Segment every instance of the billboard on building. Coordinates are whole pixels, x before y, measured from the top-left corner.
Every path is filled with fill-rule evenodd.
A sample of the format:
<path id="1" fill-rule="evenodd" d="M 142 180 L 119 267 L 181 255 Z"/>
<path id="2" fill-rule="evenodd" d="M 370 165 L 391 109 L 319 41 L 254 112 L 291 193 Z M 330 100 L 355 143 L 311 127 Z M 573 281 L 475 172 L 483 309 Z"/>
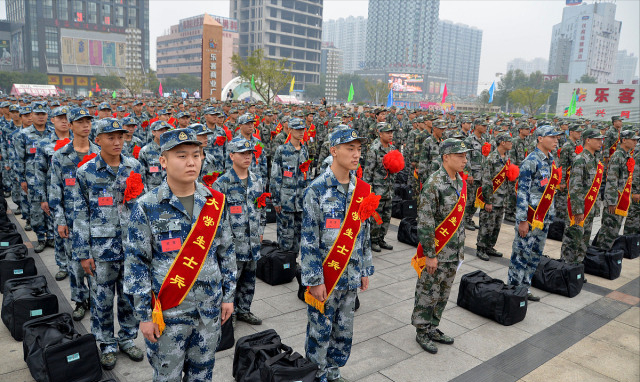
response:
<path id="1" fill-rule="evenodd" d="M 11 54 L 10 49 L 10 40 L 8 39 L 3 39 L 1 40 L 0 41 L 0 66 L 11 66 L 12 64 Z"/>
<path id="2" fill-rule="evenodd" d="M 393 73 L 389 73 L 389 84 L 390 88 L 395 92 L 422 93 L 423 91 L 424 80 L 424 76 L 419 74 L 411 74 Z"/>
<path id="3" fill-rule="evenodd" d="M 559 84 L 557 105 L 556 110 L 556 116 L 579 119 L 580 118 L 598 121 L 611 121 L 611 117 L 616 116 L 620 117 L 623 122 L 629 122 L 636 123 L 640 122 L 640 85 L 634 84 L 630 85 L 620 84 L 587 84 L 564 83 Z M 576 95 L 576 113 L 568 117 L 568 110 L 574 90 Z"/>
<path id="4" fill-rule="evenodd" d="M 99 66 L 125 68 L 126 64 L 126 35 L 122 34 L 110 34 L 98 32 L 90 32 L 68 29 L 61 29 L 61 60 L 63 65 L 94 66 Z"/>

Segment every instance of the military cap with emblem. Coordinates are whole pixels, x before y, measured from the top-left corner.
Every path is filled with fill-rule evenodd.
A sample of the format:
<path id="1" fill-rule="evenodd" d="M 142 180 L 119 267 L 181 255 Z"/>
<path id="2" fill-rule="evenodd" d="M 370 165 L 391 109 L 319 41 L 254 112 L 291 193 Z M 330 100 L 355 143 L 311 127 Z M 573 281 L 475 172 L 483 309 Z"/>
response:
<path id="1" fill-rule="evenodd" d="M 488 125 L 487 121 L 485 119 L 481 118 L 476 118 L 474 121 L 474 125 Z"/>
<path id="2" fill-rule="evenodd" d="M 206 115 L 222 115 L 222 112 L 214 107 L 208 107 L 203 110 L 203 114 Z"/>
<path id="3" fill-rule="evenodd" d="M 639 138 L 635 131 L 631 129 L 627 129 L 620 132 L 620 139 L 637 139 Z"/>
<path id="4" fill-rule="evenodd" d="M 143 102 L 141 100 L 138 100 L 134 101 L 132 105 L 135 106 L 139 105 L 143 105 Z"/>
<path id="5" fill-rule="evenodd" d="M 586 139 L 601 139 L 605 138 L 605 136 L 601 134 L 599 130 L 597 129 L 592 128 L 588 128 L 583 131 L 581 135 L 581 139 L 585 140 Z"/>
<path id="6" fill-rule="evenodd" d="M 160 109 L 157 114 L 160 115 L 165 115 L 172 114 L 172 112 L 167 109 Z"/>
<path id="7" fill-rule="evenodd" d="M 245 113 L 239 117 L 237 121 L 238 125 L 253 123 L 255 119 L 253 114 L 249 113 Z"/>
<path id="8" fill-rule="evenodd" d="M 300 110 L 298 110 L 294 112 L 293 116 L 296 117 L 303 118 L 305 116 L 303 112 Z"/>
<path id="9" fill-rule="evenodd" d="M 116 132 L 127 132 L 127 131 L 119 120 L 115 118 L 105 118 L 100 120 L 95 123 L 96 135 L 111 133 Z"/>
<path id="10" fill-rule="evenodd" d="M 25 107 L 20 107 L 20 115 L 32 114 L 32 107 L 30 106 L 23 106 Z"/>
<path id="11" fill-rule="evenodd" d="M 121 119 L 121 123 L 123 126 L 132 125 L 138 125 L 138 120 L 134 117 L 125 117 Z"/>
<path id="12" fill-rule="evenodd" d="M 191 117 L 191 114 L 187 111 L 181 111 L 176 114 L 175 113 L 175 118 L 178 119 L 185 117 Z"/>
<path id="13" fill-rule="evenodd" d="M 48 114 L 49 111 L 46 105 L 46 102 L 34 102 L 32 106 L 32 112 L 35 113 L 41 113 Z"/>
<path id="14" fill-rule="evenodd" d="M 97 107 L 90 101 L 84 101 L 83 103 L 82 101 L 81 107 L 85 108 L 89 109 L 87 108 Z M 52 105 L 53 107 L 53 104 Z"/>
<path id="15" fill-rule="evenodd" d="M 9 106 L 9 112 L 19 112 L 20 110 L 20 106 L 16 104 L 13 104 Z"/>
<path id="16" fill-rule="evenodd" d="M 376 125 L 376 129 L 380 132 L 389 132 L 394 131 L 394 127 L 388 123 L 386 122 L 378 122 Z"/>
<path id="17" fill-rule="evenodd" d="M 228 143 L 227 149 L 232 153 L 236 153 L 250 151 L 255 151 L 254 145 L 251 144 L 251 142 L 242 137 L 235 137 Z"/>
<path id="18" fill-rule="evenodd" d="M 496 143 L 498 144 L 502 142 L 512 142 L 512 138 L 510 134 L 507 132 L 500 132 L 496 137 Z"/>
<path id="19" fill-rule="evenodd" d="M 581 124 L 575 123 L 570 125 L 569 126 L 568 130 L 571 131 L 581 131 L 583 126 Z"/>
<path id="20" fill-rule="evenodd" d="M 467 146 L 462 140 L 453 138 L 449 138 L 445 140 L 440 144 L 440 154 L 443 155 L 448 154 L 465 153 L 472 150 L 472 148 Z"/>
<path id="21" fill-rule="evenodd" d="M 193 130 L 196 134 L 197 135 L 208 135 L 216 133 L 203 125 L 204 124 L 198 123 L 193 123 L 186 127 Z"/>
<path id="22" fill-rule="evenodd" d="M 367 143 L 368 139 L 364 137 L 359 137 L 356 131 L 350 128 L 345 129 L 341 129 L 335 131 L 331 134 L 330 141 L 331 148 L 340 144 L 349 143 L 353 141 L 358 140 L 363 144 Z"/>
<path id="23" fill-rule="evenodd" d="M 150 126 L 152 131 L 155 131 L 167 128 L 168 130 L 173 129 L 173 126 L 172 126 L 168 123 L 164 121 L 155 121 Z"/>
<path id="24" fill-rule="evenodd" d="M 432 122 L 432 127 L 438 128 L 441 129 L 446 129 L 447 127 L 445 120 L 439 119 Z"/>
<path id="25" fill-rule="evenodd" d="M 622 119 L 618 116 L 613 116 L 612 118 L 611 116 L 611 121 L 612 123 L 616 121 L 620 120 Z"/>
<path id="26" fill-rule="evenodd" d="M 4 102 L 0 103 L 0 108 L 6 108 L 10 107 L 11 103 L 8 101 L 2 101 Z"/>
<path id="27" fill-rule="evenodd" d="M 105 102 L 103 102 L 98 105 L 98 110 L 112 110 L 112 109 L 109 103 Z"/>
<path id="28" fill-rule="evenodd" d="M 304 129 L 305 127 L 304 121 L 302 119 L 298 118 L 292 118 L 289 121 L 289 125 L 287 126 L 291 129 L 299 130 L 300 129 Z"/>
<path id="29" fill-rule="evenodd" d="M 536 136 L 539 137 L 556 136 L 564 134 L 564 132 L 550 125 L 545 125 L 538 127 L 536 130 Z"/>
<path id="30" fill-rule="evenodd" d="M 188 128 L 183 129 L 176 129 L 170 130 L 162 134 L 160 138 L 161 153 L 172 149 L 179 145 L 184 144 L 195 144 L 199 146 L 203 144 L 197 139 L 196 134 L 193 130 Z"/>
<path id="31" fill-rule="evenodd" d="M 69 111 L 69 108 L 66 106 L 62 106 L 60 107 L 56 107 L 50 114 L 50 116 L 51 118 L 56 117 L 63 115 L 67 115 Z"/>

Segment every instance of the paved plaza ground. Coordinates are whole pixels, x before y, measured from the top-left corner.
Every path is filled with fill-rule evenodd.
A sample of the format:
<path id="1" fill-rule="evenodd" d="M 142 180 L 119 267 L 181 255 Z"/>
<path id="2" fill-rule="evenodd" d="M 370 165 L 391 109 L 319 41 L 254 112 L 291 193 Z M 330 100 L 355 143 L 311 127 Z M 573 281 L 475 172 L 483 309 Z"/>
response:
<path id="1" fill-rule="evenodd" d="M 453 345 L 439 345 L 438 354 L 432 355 L 423 351 L 415 341 L 415 329 L 410 323 L 417 275 L 409 263 L 416 249 L 396 241 L 399 220 L 393 219 L 386 241 L 394 246 L 394 250 L 374 254 L 375 275 L 371 277 L 370 290 L 360 294 L 361 308 L 356 312 L 353 347 L 347 366 L 342 369 L 343 376 L 351 381 L 381 382 L 440 381 L 524 381 L 528 382 L 573 381 L 620 381 L 637 382 L 640 378 L 640 258 L 623 260 L 622 274 L 618 279 L 610 281 L 591 275 L 578 297 L 570 298 L 534 290 L 534 294 L 542 297 L 541 301 L 529 303 L 527 315 L 522 322 L 506 327 L 457 307 L 456 302 L 461 275 L 480 269 L 497 278 L 506 280 L 514 228 L 512 224 L 504 223 L 496 248 L 506 256 L 483 262 L 475 256 L 476 232 L 467 232 L 465 259 L 458 272 L 440 328 L 456 339 Z M 258 280 L 252 311 L 264 320 L 261 326 L 251 326 L 238 321 L 235 338 L 271 328 L 276 330 L 284 343 L 303 355 L 307 317 L 305 304 L 296 298 L 297 284 L 295 280 L 286 285 L 270 286 Z M 13 340 L 4 324 L 0 328 L 0 382 L 33 381 L 23 359 L 22 343 Z M 47 277 L 51 290 L 59 295 L 61 311 L 72 312 L 68 279 L 57 283 L 52 276 L 57 270 L 52 249 L 48 248 L 39 255 L 33 253 L 39 272 Z M 119 353 L 117 368 L 103 376 L 121 381 L 142 382 L 152 380 L 152 371 L 147 361 L 135 363 Z M 232 381 L 233 348 L 217 354 L 213 380 L 217 382 Z M 548 240 L 544 252 L 552 258 L 560 258 L 560 242 Z M 276 240 L 275 224 L 268 224 L 265 231 L 265 239 Z M 34 232 L 22 232 L 28 246 L 36 240 Z M 77 327 L 80 332 L 89 331 L 88 315 Z M 25 222 L 19 217 L 10 216 L 23 227 Z M 141 334 L 136 344 L 145 347 Z M 594 235 L 601 220 L 596 218 Z"/>

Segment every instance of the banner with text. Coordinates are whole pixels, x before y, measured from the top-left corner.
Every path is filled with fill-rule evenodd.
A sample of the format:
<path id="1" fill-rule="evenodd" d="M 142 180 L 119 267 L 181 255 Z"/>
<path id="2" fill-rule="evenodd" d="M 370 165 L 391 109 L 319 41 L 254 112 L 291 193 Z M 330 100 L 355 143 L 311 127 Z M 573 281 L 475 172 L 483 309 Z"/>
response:
<path id="1" fill-rule="evenodd" d="M 558 91 L 558 98 L 556 110 L 556 116 L 561 117 L 575 118 L 576 119 L 581 118 L 598 121 L 611 121 L 611 117 L 616 116 L 621 118 L 623 122 L 636 123 L 640 122 L 640 85 L 634 84 L 592 84 L 560 83 Z M 574 115 L 569 116 L 569 107 L 574 90 L 576 95 L 576 111 Z"/>

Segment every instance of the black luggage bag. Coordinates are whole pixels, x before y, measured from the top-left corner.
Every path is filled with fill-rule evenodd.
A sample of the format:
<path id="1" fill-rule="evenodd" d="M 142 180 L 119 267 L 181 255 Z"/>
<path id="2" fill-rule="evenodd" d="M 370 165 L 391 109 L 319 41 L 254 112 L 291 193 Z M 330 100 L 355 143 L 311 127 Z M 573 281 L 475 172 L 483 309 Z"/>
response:
<path id="1" fill-rule="evenodd" d="M 413 217 L 406 217 L 401 220 L 398 230 L 397 238 L 400 242 L 411 245 L 417 247 L 419 242 L 418 238 L 417 227 L 417 218 Z"/>
<path id="2" fill-rule="evenodd" d="M 402 207 L 402 218 L 406 218 L 409 217 L 413 218 L 417 218 L 417 202 L 414 200 L 407 200 L 403 202 Z"/>
<path id="3" fill-rule="evenodd" d="M 23 337 L 23 324 L 32 319 L 53 314 L 58 313 L 58 300 L 56 296 L 49 291 L 45 277 L 43 275 L 13 279 L 6 282 L 4 286 L 4 296 L 2 304 L 1 318 L 15 340 L 21 341 Z"/>
<path id="4" fill-rule="evenodd" d="M 8 233 L 17 232 L 17 228 L 16 228 L 15 224 L 9 221 L 2 221 L 0 218 L 0 233 Z"/>
<path id="5" fill-rule="evenodd" d="M 5 246 L 0 246 L 0 260 L 4 259 L 5 255 L 11 253 L 18 253 L 23 255 L 26 256 L 28 255 L 28 249 L 25 244 L 19 243 L 21 244 L 17 244 Z"/>
<path id="6" fill-rule="evenodd" d="M 401 219 L 403 218 L 402 214 L 403 206 L 403 202 L 404 202 L 400 197 L 396 196 L 392 198 L 392 212 L 391 216 L 394 218 Z"/>
<path id="7" fill-rule="evenodd" d="M 509 326 L 521 321 L 525 318 L 527 310 L 527 297 L 528 291 L 525 286 L 514 286 L 506 285 L 501 280 L 492 278 L 482 271 L 478 270 L 464 275 L 461 280 L 457 301 L 457 305 L 474 313 L 493 320 L 505 326 Z"/>
<path id="8" fill-rule="evenodd" d="M 232 318 L 230 317 L 225 323 L 221 325 L 221 336 L 220 341 L 216 350 L 217 352 L 229 349 L 233 347 L 235 342 L 234 335 L 234 329 L 232 323 Z"/>
<path id="9" fill-rule="evenodd" d="M 562 241 L 565 228 L 565 224 L 564 220 L 560 219 L 556 219 L 551 223 L 550 223 L 547 235 L 547 239 L 550 239 L 558 241 Z"/>
<path id="10" fill-rule="evenodd" d="M 245 382 L 260 381 L 260 365 L 256 362 L 259 352 L 264 351 L 269 356 L 274 356 L 280 353 L 280 350 L 283 346 L 279 335 L 272 328 L 264 331 L 239 338 L 235 346 L 232 374 L 237 382 Z"/>
<path id="11" fill-rule="evenodd" d="M 102 376 L 102 371 L 95 337 L 91 334 L 80 335 L 75 329 L 70 314 L 66 313 L 58 313 L 29 321 L 24 324 L 24 339 L 23 343 L 24 357 L 33 378 L 39 382 L 92 382 L 99 381 Z"/>
<path id="12" fill-rule="evenodd" d="M 13 231 L 9 232 L 0 232 L 0 248 L 6 247 L 17 244 L 22 244 L 23 242 L 22 236 L 17 232 L 16 231 Z"/>
<path id="13" fill-rule="evenodd" d="M 0 253 L 0 288 L 7 281 L 15 278 L 19 278 L 38 275 L 34 259 L 26 255 L 17 247 L 17 251 L 9 251 Z"/>
<path id="14" fill-rule="evenodd" d="M 277 219 L 276 218 L 276 212 L 272 202 L 267 200 L 265 208 L 266 214 L 266 223 L 276 223 Z"/>
<path id="15" fill-rule="evenodd" d="M 289 382 L 293 381 L 300 382 L 314 382 L 318 368 L 316 364 L 308 360 L 298 353 L 292 351 L 291 347 L 283 346 L 282 352 L 274 356 L 268 357 L 265 351 L 261 351 L 258 355 L 258 363 L 260 363 L 260 382 Z"/>
<path id="16" fill-rule="evenodd" d="M 611 280 L 613 280 L 619 277 L 621 273 L 622 264 L 622 260 L 624 256 L 624 250 L 614 249 L 610 251 L 606 251 L 596 247 L 590 246 L 587 250 L 586 255 L 583 261 L 585 273 L 605 278 Z"/>
<path id="17" fill-rule="evenodd" d="M 270 285 L 279 285 L 291 282 L 295 276 L 296 262 L 297 253 L 290 251 L 285 251 L 280 248 L 277 243 L 266 240 L 262 242 L 261 256 L 257 263 L 257 267 L 256 274 L 258 278 Z"/>
<path id="18" fill-rule="evenodd" d="M 532 278 L 531 285 L 536 288 L 552 293 L 562 295 L 568 297 L 573 297 L 579 294 L 584 283 L 584 264 L 575 265 L 567 264 L 562 261 L 549 258 L 548 256 L 542 256 L 539 264 Z"/>
<path id="19" fill-rule="evenodd" d="M 624 253 L 624 258 L 632 259 L 637 258 L 640 254 L 640 235 L 636 234 L 637 235 L 624 235 L 620 236 L 615 240 L 611 250 L 622 250 Z"/>

